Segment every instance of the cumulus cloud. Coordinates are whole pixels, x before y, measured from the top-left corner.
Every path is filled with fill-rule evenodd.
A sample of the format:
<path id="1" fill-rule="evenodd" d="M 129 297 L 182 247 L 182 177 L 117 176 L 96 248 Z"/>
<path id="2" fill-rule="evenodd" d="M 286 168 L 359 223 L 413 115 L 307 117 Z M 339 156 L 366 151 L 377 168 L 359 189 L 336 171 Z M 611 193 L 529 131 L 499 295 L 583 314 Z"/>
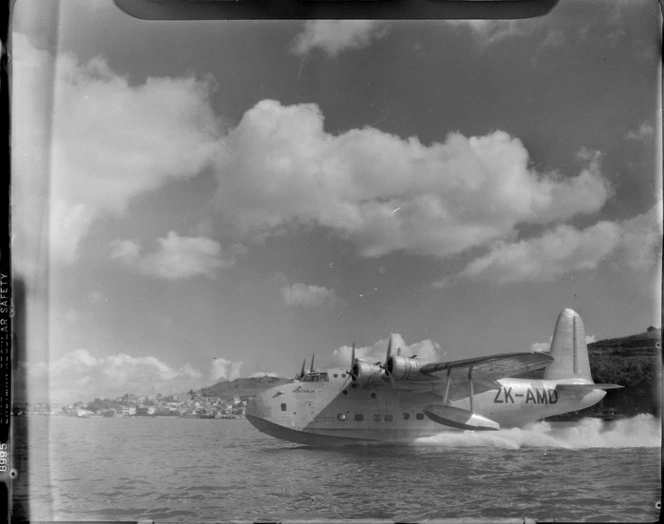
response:
<path id="1" fill-rule="evenodd" d="M 139 242 L 134 240 L 116 240 L 111 243 L 111 258 L 120 260 L 128 264 L 132 263 L 139 258 L 141 247 Z"/>
<path id="2" fill-rule="evenodd" d="M 550 349 L 551 340 L 550 338 L 549 342 L 536 342 L 531 345 L 530 350 L 533 352 L 548 352 Z"/>
<path id="3" fill-rule="evenodd" d="M 617 247 L 620 237 L 620 232 L 618 226 L 608 221 L 603 221 L 582 231 L 567 225 L 561 225 L 535 238 L 522 240 L 515 243 L 499 242 L 487 254 L 472 261 L 458 276 L 470 280 L 487 280 L 501 284 L 529 281 L 551 281 L 568 272 L 594 269 Z"/>
<path id="4" fill-rule="evenodd" d="M 615 269 L 628 268 L 638 272 L 646 273 L 658 266 L 662 253 L 662 229 L 661 204 L 656 204 L 650 211 L 627 220 L 614 222 L 602 221 L 583 230 L 567 225 L 560 225 L 535 237 L 513 242 L 500 241 L 494 245 L 488 253 L 473 260 L 458 274 L 457 278 L 478 281 L 489 281 L 500 284 L 519 282 L 538 282 L 551 281 L 569 272 L 593 270 L 603 261 L 610 261 Z M 453 285 L 455 278 L 447 276 L 435 283 L 433 287 L 443 287 Z"/>
<path id="5" fill-rule="evenodd" d="M 213 365 L 211 370 L 210 377 L 212 381 L 216 382 L 224 380 L 232 381 L 241 376 L 241 369 L 243 365 L 243 361 L 234 362 L 217 356 L 213 361 Z"/>
<path id="6" fill-rule="evenodd" d="M 292 52 L 298 55 L 306 55 L 315 48 L 319 48 L 331 56 L 335 56 L 344 50 L 353 49 L 359 49 L 367 46 L 372 42 L 385 36 L 389 30 L 388 22 L 379 21 L 361 20 L 314 20 L 305 22 L 303 30 L 296 38 L 292 45 Z"/>
<path id="7" fill-rule="evenodd" d="M 634 130 L 629 130 L 625 135 L 626 140 L 642 141 L 646 141 L 651 139 L 655 134 L 655 128 L 651 124 L 647 122 L 643 122 L 638 129 Z"/>
<path id="8" fill-rule="evenodd" d="M 54 261 L 71 262 L 77 258 L 79 247 L 94 220 L 106 213 L 121 214 L 133 198 L 162 186 L 170 180 L 192 177 L 214 162 L 219 144 L 220 127 L 209 102 L 211 82 L 190 77 L 165 78 L 149 78 L 142 84 L 134 85 L 125 77 L 113 71 L 105 60 L 98 57 L 83 63 L 70 53 L 54 57 L 32 46 L 25 36 L 16 33 L 13 40 L 14 89 L 13 110 L 21 124 L 16 127 L 13 138 L 16 180 L 33 176 L 34 156 L 44 154 L 38 146 L 43 120 L 34 112 L 34 94 L 54 90 L 53 107 L 45 109 L 52 115 L 52 137 L 50 141 L 51 211 L 50 221 L 52 256 Z M 38 74 L 42 65 L 56 60 L 54 85 L 44 86 Z M 24 225 L 20 232 L 27 235 L 30 228 Z"/>
<path id="9" fill-rule="evenodd" d="M 638 271 L 647 272 L 661 263 L 662 255 L 662 212 L 661 203 L 658 203 L 645 213 L 621 222 L 621 239 L 617 254 L 617 264 L 619 268 L 625 267 Z"/>
<path id="10" fill-rule="evenodd" d="M 391 335 L 392 341 L 392 350 L 394 354 L 401 347 L 401 356 L 415 356 L 428 362 L 439 361 L 445 358 L 445 353 L 441 353 L 440 347 L 437 343 L 427 339 L 410 345 L 406 344 L 403 338 L 400 334 L 396 333 Z M 371 346 L 357 347 L 355 353 L 357 358 L 373 363 L 385 361 L 389 337 L 378 341 Z M 332 357 L 332 366 L 349 367 L 352 355 L 352 346 L 343 346 L 334 350 Z"/>
<path id="11" fill-rule="evenodd" d="M 527 36 L 530 35 L 537 26 L 537 19 L 509 20 L 499 20 L 478 19 L 474 20 L 451 20 L 445 21 L 445 24 L 453 28 L 470 31 L 470 33 L 480 46 L 485 47 L 508 39 Z"/>
<path id="12" fill-rule="evenodd" d="M 416 137 L 403 138 L 369 127 L 353 129 L 339 135 L 328 134 L 323 127 L 323 115 L 316 104 L 285 105 L 265 99 L 248 111 L 225 140 L 225 153 L 218 172 L 219 187 L 215 199 L 216 207 L 229 223 L 248 236 L 256 238 L 304 225 L 321 226 L 352 242 L 361 256 L 376 257 L 397 251 L 405 251 L 446 257 L 513 236 L 519 223 L 544 224 L 567 219 L 578 214 L 594 213 L 602 207 L 610 194 L 610 188 L 600 171 L 599 158 L 588 160 L 585 168 L 574 177 L 552 172 L 538 172 L 531 166 L 528 153 L 520 140 L 500 130 L 481 137 L 466 137 L 458 133 L 451 133 L 443 143 L 422 144 Z"/>
<path id="13" fill-rule="evenodd" d="M 254 378 L 273 377 L 279 377 L 279 375 L 275 373 L 269 372 L 263 372 L 259 371 L 259 372 L 252 373 L 249 378 Z"/>
<path id="14" fill-rule="evenodd" d="M 202 387 L 203 374 L 187 364 L 179 369 L 173 368 L 155 357 L 135 357 L 122 353 L 101 357 L 94 357 L 87 349 L 77 349 L 48 364 L 42 363 L 27 368 L 28 376 L 33 379 L 42 380 L 48 379 L 51 402 L 73 402 L 79 400 L 90 400 L 96 397 L 115 398 L 129 392 L 140 396 L 147 395 L 175 393 Z"/>
<path id="15" fill-rule="evenodd" d="M 111 243 L 111 257 L 119 260 L 129 267 L 137 269 L 143 274 L 154 277 L 172 280 L 190 278 L 200 275 L 215 279 L 217 273 L 220 269 L 232 266 L 238 256 L 244 252 L 244 248 L 239 245 L 234 245 L 224 253 L 219 242 L 201 236 L 193 237 L 180 236 L 174 231 L 170 231 L 166 237 L 156 239 L 161 249 L 141 257 L 140 253 L 141 247 L 139 242 L 134 240 L 116 240 Z"/>
<path id="16" fill-rule="evenodd" d="M 301 283 L 294 283 L 294 284 L 282 287 L 281 292 L 284 301 L 286 305 L 297 306 L 310 306 L 308 307 L 320 306 L 324 304 L 333 305 L 336 303 L 336 293 L 334 289 L 329 289 L 325 287 L 313 285 L 308 285 Z"/>

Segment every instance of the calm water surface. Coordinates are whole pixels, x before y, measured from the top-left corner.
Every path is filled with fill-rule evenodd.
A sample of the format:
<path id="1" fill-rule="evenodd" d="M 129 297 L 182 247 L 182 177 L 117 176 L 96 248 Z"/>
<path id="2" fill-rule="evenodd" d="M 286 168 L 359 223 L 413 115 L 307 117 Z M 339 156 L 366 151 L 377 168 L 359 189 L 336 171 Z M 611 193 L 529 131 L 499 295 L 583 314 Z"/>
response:
<path id="1" fill-rule="evenodd" d="M 334 449 L 316 449 L 285 443 L 260 434 L 244 420 L 201 420 L 170 418 L 77 418 L 53 417 L 17 417 L 13 423 L 29 425 L 29 447 L 21 449 L 22 442 L 14 445 L 20 474 L 13 491 L 19 510 L 28 507 L 32 520 L 127 520 L 146 519 L 179 521 L 275 518 L 341 518 L 526 517 L 551 520 L 652 521 L 658 518 L 661 488 L 660 469 L 660 422 L 646 415 L 610 424 L 588 419 L 571 425 L 539 423 L 529 428 L 488 433 L 442 434 L 406 447 L 362 446 Z"/>

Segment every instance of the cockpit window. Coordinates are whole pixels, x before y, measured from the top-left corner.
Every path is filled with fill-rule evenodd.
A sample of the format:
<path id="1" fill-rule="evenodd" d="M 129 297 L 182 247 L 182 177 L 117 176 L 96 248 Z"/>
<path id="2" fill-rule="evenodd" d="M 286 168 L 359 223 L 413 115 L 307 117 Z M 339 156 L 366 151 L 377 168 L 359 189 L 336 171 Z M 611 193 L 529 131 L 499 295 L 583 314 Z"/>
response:
<path id="1" fill-rule="evenodd" d="M 303 377 L 302 382 L 329 382 L 329 377 L 327 372 L 312 372 L 314 373 L 309 373 Z"/>

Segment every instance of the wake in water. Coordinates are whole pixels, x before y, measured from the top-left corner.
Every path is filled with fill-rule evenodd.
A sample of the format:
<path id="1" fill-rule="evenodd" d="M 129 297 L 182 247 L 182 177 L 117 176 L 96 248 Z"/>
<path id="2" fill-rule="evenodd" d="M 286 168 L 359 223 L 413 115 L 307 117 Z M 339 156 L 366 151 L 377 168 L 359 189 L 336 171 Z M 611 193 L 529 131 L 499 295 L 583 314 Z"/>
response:
<path id="1" fill-rule="evenodd" d="M 469 447 L 489 447 L 505 449 L 536 448 L 563 448 L 568 449 L 661 447 L 661 421 L 651 415 L 639 415 L 632 418 L 609 422 L 593 418 L 585 418 L 573 423 L 565 422 L 539 422 L 520 428 L 481 432 L 466 431 L 462 432 L 442 432 L 434 436 L 418 439 L 414 444 L 420 446 Z"/>

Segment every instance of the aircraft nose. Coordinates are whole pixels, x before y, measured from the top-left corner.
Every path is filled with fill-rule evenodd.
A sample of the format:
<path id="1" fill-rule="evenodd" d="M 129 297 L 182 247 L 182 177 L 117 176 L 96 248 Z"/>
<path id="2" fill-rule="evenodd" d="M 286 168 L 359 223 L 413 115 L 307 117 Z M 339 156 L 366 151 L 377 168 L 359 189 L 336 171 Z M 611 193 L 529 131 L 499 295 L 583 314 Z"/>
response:
<path id="1" fill-rule="evenodd" d="M 246 415 L 263 418 L 263 413 L 262 404 L 263 404 L 260 398 L 262 394 L 259 393 L 253 398 L 249 401 L 246 407 L 245 412 Z"/>
<path id="2" fill-rule="evenodd" d="M 257 393 L 253 399 L 251 399 L 247 405 L 245 413 L 249 416 L 258 417 L 262 419 L 268 419 L 272 416 L 272 411 L 270 403 L 270 399 L 266 392 Z"/>

